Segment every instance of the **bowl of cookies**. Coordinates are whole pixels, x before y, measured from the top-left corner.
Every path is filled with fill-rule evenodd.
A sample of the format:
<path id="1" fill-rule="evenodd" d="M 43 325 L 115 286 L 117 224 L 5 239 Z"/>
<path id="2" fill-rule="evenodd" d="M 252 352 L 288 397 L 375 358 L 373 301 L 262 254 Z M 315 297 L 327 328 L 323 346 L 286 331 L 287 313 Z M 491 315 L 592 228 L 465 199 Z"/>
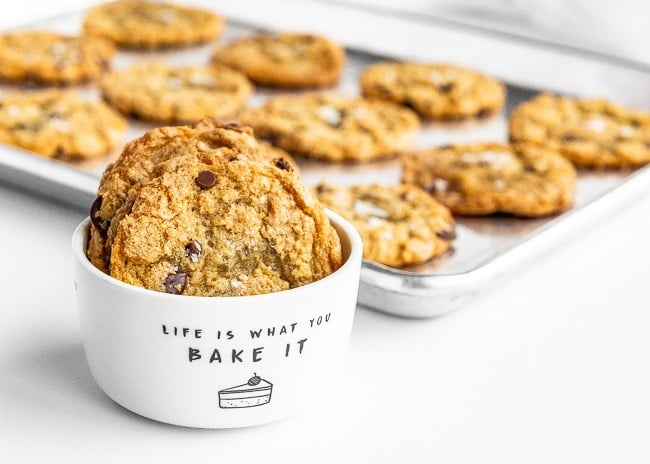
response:
<path id="1" fill-rule="evenodd" d="M 293 162 L 254 138 L 249 127 L 204 120 L 190 126 L 160 127 L 127 144 L 118 160 L 106 169 L 89 216 L 74 232 L 75 284 L 84 349 L 92 375 L 105 393 L 123 407 L 154 420 L 188 427 L 221 428 L 250 426 L 280 420 L 327 396 L 342 368 L 353 321 L 362 255 L 362 240 L 353 226 L 341 217 L 325 209 L 312 191 L 306 188 L 295 173 Z"/>

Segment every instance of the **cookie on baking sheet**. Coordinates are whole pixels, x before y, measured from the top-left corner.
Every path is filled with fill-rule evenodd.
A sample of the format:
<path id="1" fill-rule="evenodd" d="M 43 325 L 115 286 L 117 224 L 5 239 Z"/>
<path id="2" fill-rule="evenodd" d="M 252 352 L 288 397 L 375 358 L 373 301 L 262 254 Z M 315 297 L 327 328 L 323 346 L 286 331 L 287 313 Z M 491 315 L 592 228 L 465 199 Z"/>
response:
<path id="1" fill-rule="evenodd" d="M 262 294 L 301 286 L 320 279 L 334 272 L 341 264 L 340 242 L 321 205 L 292 172 L 282 167 L 243 158 L 230 159 L 211 153 L 198 158 L 190 155 L 171 159 L 156 168 L 158 176 L 130 193 L 134 198 L 131 209 L 119 221 L 111 253 L 110 275 L 130 284 L 166 293 L 202 296 L 229 296 Z"/>
<path id="2" fill-rule="evenodd" d="M 107 272 L 112 242 L 119 220 L 114 219 L 130 209 L 130 204 L 125 204 L 130 190 L 139 183 L 145 184 L 152 178 L 154 171 L 158 165 L 172 158 L 190 155 L 196 157 L 210 154 L 228 159 L 252 159 L 283 166 L 289 171 L 293 171 L 295 166 L 292 160 L 284 157 L 282 152 L 265 144 L 259 144 L 253 136 L 252 129 L 234 124 L 223 124 L 207 118 L 191 126 L 163 127 L 154 129 L 127 144 L 119 158 L 107 168 L 102 177 L 97 196 L 90 213 L 92 224 L 87 253 L 90 260 L 98 268 Z"/>
<path id="3" fill-rule="evenodd" d="M 364 258 L 387 265 L 396 267 L 421 263 L 446 252 L 450 247 L 455 235 L 453 219 L 449 210 L 434 199 L 426 192 L 417 187 L 410 185 L 383 186 L 378 184 L 347 187 L 337 187 L 322 183 L 316 189 L 318 197 L 325 206 L 335 211 L 351 222 L 360 233 L 364 244 Z"/>
<path id="4" fill-rule="evenodd" d="M 571 206 L 575 194 L 576 172 L 572 165 L 555 150 L 532 144 L 479 143 L 472 145 L 462 145 L 434 148 L 411 154 L 403 158 L 403 183 L 416 185 L 428 191 L 440 202 L 450 208 L 454 214 L 469 215 L 485 215 L 501 212 L 523 217 L 539 217 L 563 211 Z"/>
<path id="5" fill-rule="evenodd" d="M 310 34 L 283 33 L 276 35 L 264 34 L 238 39 L 216 50 L 213 55 L 213 62 L 225 64 L 241 71 L 256 83 L 269 86 L 288 88 L 309 88 L 335 85 L 339 81 L 345 60 L 345 53 L 342 47 L 326 38 Z"/>
<path id="6" fill-rule="evenodd" d="M 267 101 L 263 106 L 244 110 L 240 118 L 243 123 L 254 128 L 255 134 L 288 151 L 308 157 L 330 161 L 348 161 L 357 162 L 385 158 L 403 151 L 411 147 L 419 127 L 419 121 L 416 114 L 407 109 L 391 103 L 335 95 L 317 94 L 311 94 L 302 96 L 278 96 Z"/>
<path id="7" fill-rule="evenodd" d="M 123 113 L 147 120 L 172 123 L 196 121 L 206 117 L 222 118 L 232 116 L 241 110 L 252 91 L 252 86 L 244 75 L 224 66 L 190 66 L 174 68 L 164 63 L 154 62 L 143 64 L 139 64 L 125 70 L 110 72 L 101 81 L 100 87 L 104 99 Z"/>
<path id="8" fill-rule="evenodd" d="M 37 91 L 6 94 L 0 97 L 0 141 L 26 149 L 48 157 L 89 159 L 103 156 L 121 141 L 127 127 L 126 121 L 116 112 L 102 102 L 85 101 L 70 93 L 57 90 Z"/>
<path id="9" fill-rule="evenodd" d="M 509 123 L 510 139 L 515 142 L 531 142 L 541 144 L 557 150 L 577 166 L 588 168 L 624 168 L 642 165 L 650 162 L 650 114 L 625 108 L 601 99 L 580 99 L 542 94 L 516 108 L 512 114 Z"/>
<path id="10" fill-rule="evenodd" d="M 115 52 L 113 44 L 103 39 L 96 37 L 66 35 L 44 31 L 25 31 L 0 34 L 0 79 L 14 82 L 65 85 L 86 81 L 95 78 L 110 66 L 110 62 Z"/>
<path id="11" fill-rule="evenodd" d="M 169 3 L 161 3 L 138 0 L 121 0 L 101 5 L 91 10 L 85 18 L 83 26 L 86 33 L 107 38 L 121 47 L 134 48 L 162 48 L 188 45 L 205 42 L 216 38 L 222 33 L 225 23 L 218 15 L 202 9 L 186 7 Z"/>
<path id="12" fill-rule="evenodd" d="M 413 108 L 423 118 L 438 120 L 454 120 L 478 117 L 482 118 L 499 112 L 503 108 L 506 97 L 505 85 L 478 72 L 450 65 L 395 62 L 380 62 L 365 69 L 360 77 L 360 86 L 364 96 L 393 102 Z"/>

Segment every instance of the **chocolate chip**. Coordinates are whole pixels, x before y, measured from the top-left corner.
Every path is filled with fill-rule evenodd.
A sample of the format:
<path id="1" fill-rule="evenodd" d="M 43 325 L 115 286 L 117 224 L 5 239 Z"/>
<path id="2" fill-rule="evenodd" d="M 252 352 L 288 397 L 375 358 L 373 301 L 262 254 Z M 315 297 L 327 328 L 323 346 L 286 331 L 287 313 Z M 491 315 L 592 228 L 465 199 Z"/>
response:
<path id="1" fill-rule="evenodd" d="M 452 230 L 444 230 L 436 232 L 436 236 L 443 240 L 450 241 L 456 239 L 457 235 L 454 229 L 450 229 Z"/>
<path id="2" fill-rule="evenodd" d="M 585 139 L 583 138 L 575 135 L 569 134 L 564 134 L 561 138 L 562 141 L 565 142 L 571 142 L 582 141 Z"/>
<path id="3" fill-rule="evenodd" d="M 320 184 L 316 186 L 316 192 L 319 194 L 332 191 L 332 190 L 328 185 L 324 184 Z"/>
<path id="4" fill-rule="evenodd" d="M 486 118 L 492 114 L 492 110 L 488 108 L 483 108 L 478 111 L 477 116 L 480 119 Z"/>
<path id="5" fill-rule="evenodd" d="M 97 63 L 102 70 L 106 70 L 110 67 L 110 63 L 103 57 L 97 57 Z"/>
<path id="6" fill-rule="evenodd" d="M 237 123 L 229 123 L 224 125 L 226 128 L 232 130 L 239 132 L 249 132 L 249 130 L 247 127 Z"/>
<path id="7" fill-rule="evenodd" d="M 101 218 L 98 214 L 103 202 L 102 196 L 98 196 L 93 203 L 91 207 L 90 214 L 90 218 L 93 225 L 95 227 L 102 237 L 106 238 L 108 229 L 110 225 L 110 221 L 105 220 Z"/>
<path id="8" fill-rule="evenodd" d="M 400 197 L 403 201 L 410 202 L 414 201 L 413 192 L 410 191 L 406 191 L 401 194 Z"/>
<path id="9" fill-rule="evenodd" d="M 375 91 L 378 92 L 381 96 L 385 97 L 389 97 L 393 94 L 392 93 L 389 88 L 386 87 L 380 84 L 376 84 L 378 85 L 375 85 Z"/>
<path id="10" fill-rule="evenodd" d="M 408 100 L 407 100 L 403 102 L 403 106 L 404 106 L 412 110 L 417 112 L 417 105 L 415 102 Z"/>
<path id="11" fill-rule="evenodd" d="M 274 144 L 277 142 L 278 138 L 279 138 L 277 134 L 268 134 L 257 138 L 263 141 L 267 142 L 273 145 Z"/>
<path id="12" fill-rule="evenodd" d="M 177 295 L 183 293 L 186 287 L 188 278 L 188 274 L 180 267 L 176 267 L 165 279 L 164 284 L 164 288 L 166 293 L 168 293 Z"/>
<path id="13" fill-rule="evenodd" d="M 234 155 L 235 156 L 231 156 L 228 158 L 228 162 L 238 161 L 239 160 L 238 156 Z"/>
<path id="14" fill-rule="evenodd" d="M 200 172 L 196 178 L 195 183 L 202 189 L 208 189 L 212 187 L 216 184 L 216 175 L 210 171 L 206 170 Z"/>
<path id="15" fill-rule="evenodd" d="M 454 86 L 454 83 L 448 82 L 446 83 L 442 83 L 436 87 L 438 91 L 443 92 L 441 93 L 446 93 L 452 90 Z"/>
<path id="16" fill-rule="evenodd" d="M 185 256 L 189 258 L 193 263 L 197 262 L 200 256 L 202 251 L 202 247 L 200 243 L 193 239 L 185 246 Z"/>
<path id="17" fill-rule="evenodd" d="M 282 170 L 293 171 L 293 168 L 287 160 L 283 158 L 278 158 L 274 160 L 275 164 L 275 166 Z"/>

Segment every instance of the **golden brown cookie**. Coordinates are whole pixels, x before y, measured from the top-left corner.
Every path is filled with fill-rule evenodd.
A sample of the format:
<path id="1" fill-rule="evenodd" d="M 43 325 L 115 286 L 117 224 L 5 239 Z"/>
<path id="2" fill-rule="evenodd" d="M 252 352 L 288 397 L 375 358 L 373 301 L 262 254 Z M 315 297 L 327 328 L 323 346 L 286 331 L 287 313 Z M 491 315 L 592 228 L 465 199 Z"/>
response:
<path id="1" fill-rule="evenodd" d="M 331 86 L 339 81 L 345 60 L 345 53 L 342 47 L 326 38 L 310 34 L 284 33 L 276 35 L 263 34 L 236 40 L 216 50 L 213 55 L 213 62 L 227 65 L 242 72 L 255 82 L 263 85 L 288 88 L 305 88 Z"/>
<path id="2" fill-rule="evenodd" d="M 305 156 L 330 161 L 368 161 L 394 155 L 411 147 L 419 126 L 418 118 L 412 111 L 390 103 L 333 95 L 312 94 L 301 96 L 281 96 L 270 99 L 261 107 L 246 109 L 241 116 L 241 121 L 255 130 L 256 135 L 288 151 Z"/>
<path id="3" fill-rule="evenodd" d="M 498 112 L 503 108 L 506 96 L 505 86 L 501 83 L 477 72 L 451 65 L 390 62 L 381 62 L 367 67 L 360 77 L 360 86 L 364 96 L 393 102 L 413 108 L 421 117 L 437 120 L 453 120 L 477 117 L 485 117 Z"/>
<path id="4" fill-rule="evenodd" d="M 509 127 L 511 140 L 517 142 L 538 143 L 559 151 L 563 155 L 579 167 L 592 168 L 624 168 L 642 165 L 650 162 L 650 114 L 625 108 L 601 99 L 580 99 L 542 94 L 529 101 L 522 104 L 511 114 Z"/>
<path id="5" fill-rule="evenodd" d="M 242 158 L 259 160 L 274 165 L 283 165 L 289 170 L 295 169 L 292 160 L 285 158 L 280 152 L 265 145 L 260 145 L 253 136 L 250 128 L 232 124 L 224 124 L 207 119 L 190 126 L 164 127 L 153 129 L 141 137 L 128 143 L 117 161 L 108 167 L 102 177 L 97 196 L 90 213 L 92 224 L 87 253 L 90 260 L 98 268 L 107 271 L 112 243 L 119 220 L 115 220 L 116 216 L 121 216 L 130 209 L 131 204 L 125 204 L 130 190 L 138 184 L 145 184 L 151 180 L 156 166 L 172 158 L 191 155 L 195 157 L 210 154 L 228 159 L 237 159 Z"/>
<path id="6" fill-rule="evenodd" d="M 161 3 L 137 0 L 121 0 L 98 6 L 89 12 L 84 21 L 84 30 L 89 34 L 104 37 L 123 47 L 134 48 L 157 48 L 183 46 L 204 42 L 217 38 L 222 32 L 224 28 L 224 21 L 218 16 L 206 10 L 182 6 L 170 3 Z"/>
<path id="7" fill-rule="evenodd" d="M 454 214 L 471 215 L 485 215 L 501 212 L 523 217 L 537 217 L 560 212 L 571 206 L 575 194 L 576 172 L 572 165 L 555 150 L 531 144 L 480 143 L 472 145 L 462 145 L 433 148 L 409 155 L 403 159 L 403 182 L 419 186 L 429 192 L 440 202 L 450 208 Z"/>
<path id="8" fill-rule="evenodd" d="M 359 185 L 351 187 L 336 187 L 326 184 L 320 184 L 316 189 L 318 197 L 325 206 L 335 211 L 351 222 L 360 233 L 364 244 L 364 258 L 387 265 L 396 267 L 421 263 L 446 252 L 450 247 L 455 235 L 453 219 L 449 210 L 435 200 L 426 192 L 417 187 L 410 185 L 383 186 L 379 185 Z"/>
<path id="9" fill-rule="evenodd" d="M 115 52 L 114 46 L 109 42 L 98 37 L 78 36 L 73 36 L 43 31 L 24 31 L 7 33 L 0 35 L 0 79 L 14 82 L 65 85 L 94 79 L 110 66 L 110 62 Z"/>
<path id="10" fill-rule="evenodd" d="M 341 264 L 340 242 L 321 205 L 290 171 L 283 168 L 245 159 L 229 159 L 213 154 L 205 154 L 198 158 L 188 155 L 171 159 L 156 168 L 158 176 L 135 192 L 131 210 L 120 220 L 111 253 L 110 275 L 129 284 L 167 293 L 201 296 L 230 296 L 262 294 L 298 287 L 320 279 L 334 272 Z"/>
<path id="11" fill-rule="evenodd" d="M 14 93 L 0 97 L 0 141 L 26 149 L 48 157 L 69 158 L 95 158 L 104 155 L 121 141 L 126 130 L 126 121 L 118 114 L 102 102 L 92 102 L 82 100 L 70 93 L 56 90 Z"/>
<path id="12" fill-rule="evenodd" d="M 235 115 L 244 105 L 252 91 L 252 87 L 247 78 L 240 73 L 224 66 L 215 67 L 191 66 L 173 68 L 164 63 L 147 63 L 137 65 L 125 70 L 109 73 L 101 80 L 101 91 L 104 99 L 123 113 L 147 120 L 171 123 L 196 121 L 206 117 L 223 118 Z"/>

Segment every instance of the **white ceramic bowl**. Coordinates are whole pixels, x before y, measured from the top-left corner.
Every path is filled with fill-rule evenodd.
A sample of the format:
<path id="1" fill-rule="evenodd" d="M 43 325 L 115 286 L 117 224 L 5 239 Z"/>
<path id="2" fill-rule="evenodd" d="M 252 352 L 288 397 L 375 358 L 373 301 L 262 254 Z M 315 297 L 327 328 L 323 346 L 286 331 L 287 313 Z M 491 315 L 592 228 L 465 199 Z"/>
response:
<path id="1" fill-rule="evenodd" d="M 125 408 L 148 418 L 177 425 L 206 428 L 224 428 L 250 426 L 279 420 L 326 398 L 342 369 L 350 335 L 356 303 L 363 244 L 354 227 L 339 216 L 328 211 L 328 215 L 341 240 L 344 263 L 340 269 L 326 278 L 302 287 L 269 294 L 240 297 L 197 297 L 172 295 L 148 290 L 126 284 L 101 272 L 90 263 L 85 254 L 89 224 L 88 218 L 80 224 L 74 234 L 72 244 L 75 261 L 75 281 L 82 338 L 89 367 L 97 383 L 106 394 Z"/>

